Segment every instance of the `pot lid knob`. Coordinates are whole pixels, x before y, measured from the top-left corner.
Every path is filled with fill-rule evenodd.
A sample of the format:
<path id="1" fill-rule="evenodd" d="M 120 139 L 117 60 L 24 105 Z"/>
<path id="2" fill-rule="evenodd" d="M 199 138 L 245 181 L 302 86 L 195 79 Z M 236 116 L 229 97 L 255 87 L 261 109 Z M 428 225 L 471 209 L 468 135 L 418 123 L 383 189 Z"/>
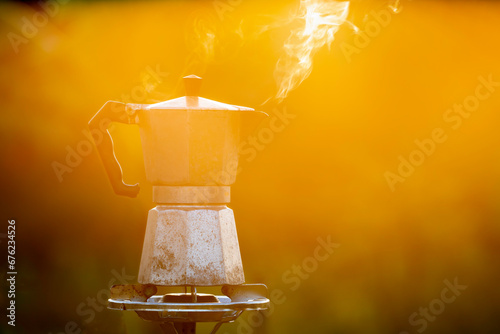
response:
<path id="1" fill-rule="evenodd" d="M 189 75 L 183 78 L 185 87 L 186 96 L 199 96 L 199 94 L 202 82 L 202 78 L 195 75 Z"/>

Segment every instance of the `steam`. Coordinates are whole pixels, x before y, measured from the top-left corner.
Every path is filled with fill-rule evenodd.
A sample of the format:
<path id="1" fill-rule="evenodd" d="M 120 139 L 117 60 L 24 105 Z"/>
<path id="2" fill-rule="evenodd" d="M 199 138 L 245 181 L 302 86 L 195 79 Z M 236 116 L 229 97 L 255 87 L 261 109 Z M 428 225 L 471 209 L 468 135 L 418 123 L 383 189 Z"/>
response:
<path id="1" fill-rule="evenodd" d="M 313 65 L 313 58 L 316 52 L 326 44 L 329 48 L 334 39 L 336 33 L 341 25 L 346 21 L 349 10 L 349 2 L 345 1 L 311 0 L 301 0 L 299 8 L 292 18 L 300 22 L 300 27 L 292 31 L 285 43 L 283 55 L 279 58 L 274 71 L 274 77 L 278 87 L 279 88 L 274 98 L 280 102 L 286 98 L 290 91 L 298 87 L 311 73 Z"/>

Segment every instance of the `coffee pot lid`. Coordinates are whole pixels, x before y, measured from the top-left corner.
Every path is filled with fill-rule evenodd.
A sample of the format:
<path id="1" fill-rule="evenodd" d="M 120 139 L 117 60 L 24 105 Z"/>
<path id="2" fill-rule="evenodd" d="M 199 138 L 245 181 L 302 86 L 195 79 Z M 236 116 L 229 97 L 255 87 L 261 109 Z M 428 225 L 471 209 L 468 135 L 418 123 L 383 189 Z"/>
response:
<path id="1" fill-rule="evenodd" d="M 183 78 L 186 92 L 186 96 L 181 97 L 157 103 L 149 105 L 144 109 L 158 109 L 181 110 L 209 110 L 213 111 L 216 110 L 239 111 L 254 111 L 254 109 L 246 107 L 227 104 L 204 98 L 198 96 L 201 86 L 202 80 L 203 79 L 195 75 L 190 75 Z"/>

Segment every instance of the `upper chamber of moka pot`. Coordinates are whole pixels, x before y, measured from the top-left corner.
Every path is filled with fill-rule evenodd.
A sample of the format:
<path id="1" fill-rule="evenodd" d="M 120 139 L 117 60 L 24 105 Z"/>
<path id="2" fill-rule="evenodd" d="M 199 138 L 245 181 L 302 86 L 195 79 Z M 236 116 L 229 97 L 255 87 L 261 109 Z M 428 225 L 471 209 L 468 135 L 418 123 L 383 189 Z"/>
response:
<path id="1" fill-rule="evenodd" d="M 146 177 L 153 186 L 154 203 L 229 203 L 229 186 L 235 182 L 238 166 L 238 154 L 241 138 L 261 120 L 266 114 L 250 108 L 227 104 L 199 97 L 202 79 L 194 75 L 184 77 L 186 96 L 154 104 L 127 104 L 109 101 L 91 121 L 89 126 L 97 128 L 99 123 L 105 120 L 123 122 L 125 116 L 130 124 L 135 124 L 139 126 L 143 151 Z M 117 194 L 135 197 L 139 190 L 139 185 L 128 185 L 122 182 L 121 168 L 112 154 L 112 148 L 102 147 L 107 145 L 99 145 L 98 149 L 113 187 Z"/>
<path id="2" fill-rule="evenodd" d="M 153 184 L 154 201 L 158 203 L 205 202 L 229 202 L 229 186 L 235 182 L 238 166 L 238 153 L 242 132 L 265 114 L 250 108 L 227 104 L 203 98 L 198 96 L 202 78 L 192 75 L 184 78 L 186 92 L 186 96 L 150 105 L 143 105 L 137 112 L 137 118 L 140 130 L 147 179 Z"/>

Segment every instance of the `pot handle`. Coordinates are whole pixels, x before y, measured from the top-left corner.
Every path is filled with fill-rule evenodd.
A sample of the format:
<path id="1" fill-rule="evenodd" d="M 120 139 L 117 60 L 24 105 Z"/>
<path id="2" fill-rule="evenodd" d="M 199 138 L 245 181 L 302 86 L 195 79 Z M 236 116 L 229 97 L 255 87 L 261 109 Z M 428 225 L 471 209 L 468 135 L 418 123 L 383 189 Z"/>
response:
<path id="1" fill-rule="evenodd" d="M 106 171 L 112 186 L 116 194 L 135 198 L 140 190 L 139 184 L 130 185 L 123 182 L 123 176 L 121 167 L 114 152 L 113 143 L 112 138 L 108 130 L 109 126 L 112 122 L 118 122 L 128 124 L 134 124 L 133 117 L 136 110 L 141 108 L 134 105 L 113 101 L 107 101 L 104 105 L 93 117 L 88 124 L 93 140 Z M 102 135 L 99 143 L 94 136 L 96 132 Z"/>

